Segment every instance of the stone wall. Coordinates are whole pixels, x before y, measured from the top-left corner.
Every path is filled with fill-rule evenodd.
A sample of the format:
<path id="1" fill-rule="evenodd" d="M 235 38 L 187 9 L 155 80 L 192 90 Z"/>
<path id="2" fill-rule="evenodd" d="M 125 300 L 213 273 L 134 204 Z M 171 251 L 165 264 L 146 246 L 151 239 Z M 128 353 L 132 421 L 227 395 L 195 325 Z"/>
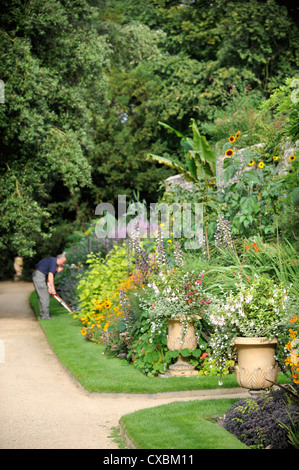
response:
<path id="1" fill-rule="evenodd" d="M 290 140 L 291 139 L 287 138 L 285 144 L 281 146 L 281 150 L 279 154 L 280 159 L 278 165 L 281 173 L 286 171 L 292 166 L 289 160 L 289 156 L 293 154 L 299 150 L 299 140 L 296 141 L 294 145 Z M 173 185 L 179 185 L 187 190 L 192 191 L 193 183 L 187 181 L 183 175 L 179 174 L 170 177 L 165 180 L 166 189 L 168 189 Z M 225 157 L 225 155 L 217 156 L 216 165 L 216 176 L 218 189 L 219 188 L 223 187 L 224 183 L 223 178 L 223 163 L 225 158 L 232 158 L 230 157 Z M 248 171 L 253 168 L 243 164 L 240 165 L 240 169 L 239 171 L 230 182 L 237 181 L 243 171 Z M 263 147 L 265 145 L 262 143 L 249 147 L 253 150 Z M 246 149 L 241 149 L 236 152 L 237 155 L 240 155 L 242 163 L 242 151 Z"/>

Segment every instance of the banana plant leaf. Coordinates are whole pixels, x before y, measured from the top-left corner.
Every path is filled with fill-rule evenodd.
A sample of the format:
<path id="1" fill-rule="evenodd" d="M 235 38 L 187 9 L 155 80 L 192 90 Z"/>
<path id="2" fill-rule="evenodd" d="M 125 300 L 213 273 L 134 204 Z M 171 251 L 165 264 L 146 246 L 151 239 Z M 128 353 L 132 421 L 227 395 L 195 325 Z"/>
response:
<path id="1" fill-rule="evenodd" d="M 201 136 L 194 119 L 191 119 L 191 126 L 193 134 L 192 139 L 183 135 L 180 131 L 178 131 L 167 124 L 162 122 L 159 122 L 163 127 L 174 132 L 177 136 L 181 138 L 180 143 L 184 150 L 186 165 L 187 169 L 179 162 L 177 162 L 173 159 L 167 158 L 160 156 L 149 154 L 148 158 L 169 166 L 185 176 L 186 180 L 194 182 L 204 179 L 205 176 L 215 176 L 215 156 L 206 140 L 205 136 Z"/>

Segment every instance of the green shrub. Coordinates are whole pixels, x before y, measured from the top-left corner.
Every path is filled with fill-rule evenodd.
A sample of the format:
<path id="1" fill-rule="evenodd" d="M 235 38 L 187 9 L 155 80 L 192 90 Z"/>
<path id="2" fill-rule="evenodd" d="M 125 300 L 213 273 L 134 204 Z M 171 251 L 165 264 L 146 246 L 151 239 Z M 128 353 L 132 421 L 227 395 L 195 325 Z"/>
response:
<path id="1" fill-rule="evenodd" d="M 90 254 L 86 262 L 90 266 L 87 272 L 81 276 L 77 287 L 80 311 L 80 315 L 89 317 L 94 311 L 95 306 L 97 302 L 101 302 L 107 299 L 113 298 L 118 287 L 126 276 L 133 268 L 133 264 L 129 264 L 127 257 L 127 252 L 125 246 L 114 245 L 114 247 L 107 255 L 105 259 L 101 258 L 96 254 Z"/>

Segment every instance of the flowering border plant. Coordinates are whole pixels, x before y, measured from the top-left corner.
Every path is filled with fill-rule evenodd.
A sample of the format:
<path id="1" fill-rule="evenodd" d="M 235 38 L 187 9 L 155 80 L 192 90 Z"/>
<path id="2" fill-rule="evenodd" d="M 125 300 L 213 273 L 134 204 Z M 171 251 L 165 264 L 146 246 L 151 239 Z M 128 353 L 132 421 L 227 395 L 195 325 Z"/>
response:
<path id="1" fill-rule="evenodd" d="M 290 368 L 294 384 L 299 384 L 299 339 L 298 335 L 299 327 L 299 316 L 294 316 L 288 321 L 292 323 L 292 328 L 289 329 L 289 336 L 290 340 L 288 342 L 285 347 L 288 352 L 287 356 L 285 360 L 285 364 Z"/>
<path id="2" fill-rule="evenodd" d="M 287 326 L 288 317 L 287 310 L 289 299 L 287 292 L 282 284 L 277 284 L 271 279 L 267 277 L 255 274 L 251 281 L 250 285 L 243 283 L 241 280 L 237 294 L 230 292 L 224 295 L 224 299 L 214 299 L 205 317 L 206 321 L 213 327 L 213 333 L 210 345 L 212 347 L 213 357 L 216 361 L 221 375 L 222 365 L 228 360 L 234 357 L 234 342 L 237 337 L 265 337 L 270 339 L 275 337 L 279 339 Z"/>
<path id="3" fill-rule="evenodd" d="M 200 319 L 204 312 L 208 307 L 210 303 L 210 299 L 203 289 L 203 273 L 197 274 L 193 271 L 189 273 L 183 273 L 176 269 L 161 272 L 150 279 L 147 287 L 139 297 L 139 306 L 143 311 L 146 317 L 147 329 L 150 335 L 149 340 L 151 343 L 158 334 L 167 327 L 167 323 L 168 319 L 179 319 L 182 324 L 182 334 L 181 343 L 187 330 L 188 323 L 193 322 L 197 331 L 197 341 L 199 341 L 199 336 L 201 329 Z"/>
<path id="4" fill-rule="evenodd" d="M 196 275 L 194 271 L 190 273 L 183 273 L 175 269 L 165 272 L 161 272 L 152 281 L 148 283 L 147 298 L 143 300 L 143 308 L 148 312 L 148 320 L 151 322 L 158 320 L 169 319 L 178 319 L 183 318 L 187 321 L 193 321 L 203 314 L 210 303 L 210 299 L 203 289 L 203 273 Z"/>

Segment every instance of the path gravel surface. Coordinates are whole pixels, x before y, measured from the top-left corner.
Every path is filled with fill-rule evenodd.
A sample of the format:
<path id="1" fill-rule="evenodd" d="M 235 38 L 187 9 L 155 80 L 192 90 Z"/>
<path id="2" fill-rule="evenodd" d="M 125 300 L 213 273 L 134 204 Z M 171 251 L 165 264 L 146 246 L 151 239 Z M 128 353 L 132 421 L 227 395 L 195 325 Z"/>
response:
<path id="1" fill-rule="evenodd" d="M 109 436 L 112 429 L 117 426 L 121 416 L 139 409 L 156 406 L 176 401 L 195 399 L 218 398 L 232 396 L 240 397 L 249 396 L 245 390 L 239 389 L 232 391 L 223 390 L 173 393 L 153 395 L 126 395 L 88 394 L 63 367 L 52 350 L 29 304 L 29 296 L 34 288 L 32 283 L 20 282 L 1 282 L 0 287 L 0 449 L 118 449 L 117 444 Z"/>

